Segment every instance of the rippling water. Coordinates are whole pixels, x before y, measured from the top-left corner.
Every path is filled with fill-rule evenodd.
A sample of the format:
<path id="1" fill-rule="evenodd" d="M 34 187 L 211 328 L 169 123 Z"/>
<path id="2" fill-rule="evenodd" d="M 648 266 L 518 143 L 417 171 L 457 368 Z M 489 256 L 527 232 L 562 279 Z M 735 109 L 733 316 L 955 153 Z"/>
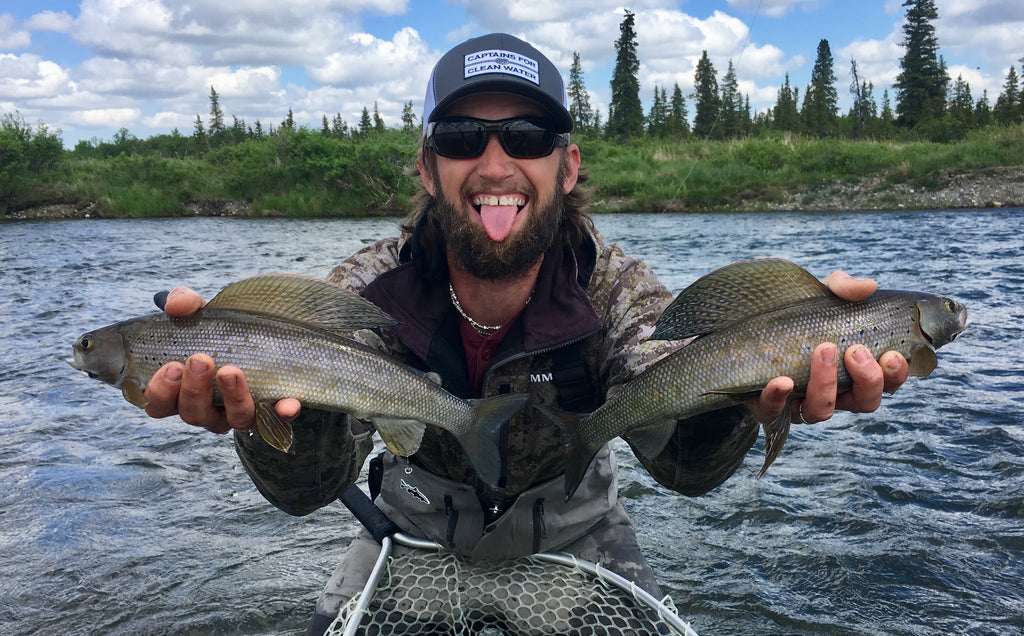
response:
<path id="1" fill-rule="evenodd" d="M 1024 304 L 1024 209 L 949 212 L 597 217 L 600 231 L 649 263 L 675 292 L 714 267 L 745 258 L 776 256 L 794 259 L 821 278 L 836 268 L 878 279 L 883 287 L 934 291 L 966 302 L 972 325 L 958 341 L 939 351 L 939 367 L 928 380 L 912 379 L 875 414 L 840 414 L 827 423 L 794 429 L 784 451 L 765 478 L 757 479 L 762 443 L 733 478 L 708 495 L 691 500 L 662 491 L 621 448 L 622 484 L 642 542 L 666 591 L 700 634 L 937 633 L 1000 634 L 1024 630 L 1024 427 L 1021 423 Z M 227 282 L 255 273 L 281 271 L 320 276 L 347 254 L 396 230 L 396 220 L 282 220 L 186 219 L 150 221 L 89 221 L 0 224 L 0 484 L 0 633 L 286 634 L 303 631 L 319 591 L 357 527 L 340 503 L 299 519 L 275 510 L 258 495 L 236 459 L 229 439 L 194 430 L 175 420 L 151 421 L 112 390 L 67 367 L 71 341 L 86 329 L 152 310 L 152 292 L 185 283 L 210 296 Z"/>

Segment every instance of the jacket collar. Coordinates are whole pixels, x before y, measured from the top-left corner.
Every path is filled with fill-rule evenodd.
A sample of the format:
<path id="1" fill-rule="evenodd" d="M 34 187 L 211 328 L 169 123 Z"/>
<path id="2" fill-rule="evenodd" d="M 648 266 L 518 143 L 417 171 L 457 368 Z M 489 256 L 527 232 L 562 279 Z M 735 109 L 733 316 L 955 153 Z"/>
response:
<path id="1" fill-rule="evenodd" d="M 546 253 L 539 272 L 533 297 L 519 317 L 524 352 L 531 353 L 553 348 L 581 338 L 595 331 L 600 325 L 600 320 L 585 291 L 596 264 L 597 246 L 594 238 L 588 235 L 581 245 L 571 248 L 560 245 L 552 246 Z M 392 330 L 421 360 L 426 360 L 434 337 L 454 312 L 449 297 L 447 263 L 443 245 L 428 255 L 420 246 L 419 237 L 426 215 L 415 226 L 413 235 L 400 247 L 400 265 L 378 276 L 361 292 L 364 296 L 398 321 Z"/>

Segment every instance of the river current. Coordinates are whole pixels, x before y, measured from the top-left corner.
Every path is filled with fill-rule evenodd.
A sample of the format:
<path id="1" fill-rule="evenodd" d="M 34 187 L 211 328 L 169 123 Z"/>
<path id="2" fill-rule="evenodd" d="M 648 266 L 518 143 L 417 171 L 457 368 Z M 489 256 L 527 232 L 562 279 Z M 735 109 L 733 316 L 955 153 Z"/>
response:
<path id="1" fill-rule="evenodd" d="M 837 269 L 877 279 L 883 288 L 927 291 L 957 298 L 968 306 L 970 326 L 958 340 L 938 351 L 939 366 L 928 379 L 912 378 L 874 414 L 839 414 L 824 424 L 795 427 L 784 450 L 765 477 L 756 479 L 764 451 L 760 440 L 736 475 L 711 493 L 691 500 L 662 490 L 637 464 L 623 444 L 618 449 L 621 488 L 649 561 L 680 612 L 700 634 L 1004 634 L 1024 631 L 1024 344 L 1024 209 L 920 212 L 598 216 L 596 222 L 605 239 L 648 262 L 671 290 L 678 291 L 702 274 L 732 261 L 769 256 L 791 258 L 820 278 Z M 230 441 L 171 419 L 152 421 L 113 390 L 67 366 L 73 340 L 88 329 L 153 310 L 152 293 L 185 283 L 210 297 L 226 283 L 257 273 L 288 272 L 322 277 L 346 255 L 397 230 L 397 220 L 198 219 L 0 223 L 0 634 L 301 634 L 321 588 L 358 526 L 340 503 L 301 518 L 290 517 L 261 498 L 238 463 Z"/>

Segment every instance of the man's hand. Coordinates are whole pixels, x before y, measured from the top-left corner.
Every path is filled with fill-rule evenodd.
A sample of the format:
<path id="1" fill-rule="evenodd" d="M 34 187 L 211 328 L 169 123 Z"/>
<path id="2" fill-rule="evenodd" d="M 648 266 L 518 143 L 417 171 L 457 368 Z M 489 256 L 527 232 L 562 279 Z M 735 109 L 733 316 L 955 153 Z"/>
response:
<path id="1" fill-rule="evenodd" d="M 214 360 L 208 354 L 198 353 L 189 357 L 185 363 L 170 362 L 157 371 L 147 385 L 145 396 L 148 402 L 146 411 L 151 417 L 161 418 L 177 414 L 188 424 L 204 427 L 213 432 L 223 434 L 233 429 L 249 430 L 255 426 L 255 405 L 241 370 L 229 364 L 215 371 Z M 164 309 L 171 318 L 187 316 L 205 305 L 203 299 L 191 289 L 179 287 L 168 293 Z M 285 399 L 278 402 L 274 409 L 286 421 L 297 417 L 300 407 L 299 401 L 292 399 Z M 213 384 L 215 380 L 223 398 L 224 406 L 213 405 Z"/>
<path id="2" fill-rule="evenodd" d="M 844 362 L 853 384 L 850 390 L 840 394 L 837 389 L 838 351 L 835 343 L 822 343 L 812 352 L 811 373 L 805 398 L 792 400 L 793 422 L 815 423 L 829 419 L 837 409 L 853 412 L 873 412 L 880 406 L 882 393 L 894 393 L 905 381 L 908 374 L 908 363 L 902 355 L 893 351 L 884 352 L 877 362 L 864 345 L 854 345 L 845 349 Z M 781 414 L 794 387 L 793 381 L 787 377 L 779 377 L 768 383 L 756 404 L 750 405 L 759 421 L 766 421 Z M 858 301 L 867 298 L 878 288 L 874 280 L 857 279 L 837 270 L 822 281 L 838 296 L 848 301 Z"/>

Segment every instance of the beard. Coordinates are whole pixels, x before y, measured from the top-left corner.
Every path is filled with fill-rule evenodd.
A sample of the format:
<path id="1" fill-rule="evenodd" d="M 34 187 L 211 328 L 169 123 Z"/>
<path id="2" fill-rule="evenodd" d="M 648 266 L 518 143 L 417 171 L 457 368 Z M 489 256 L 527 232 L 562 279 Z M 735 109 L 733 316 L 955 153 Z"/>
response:
<path id="1" fill-rule="evenodd" d="M 474 277 L 486 280 L 513 280 L 521 276 L 542 257 L 552 244 L 559 230 L 564 212 L 564 192 L 556 186 L 549 201 L 537 201 L 535 191 L 527 191 L 531 206 L 525 223 L 517 233 L 510 234 L 501 242 L 493 241 L 479 224 L 470 223 L 461 210 L 443 194 L 443 189 L 439 188 L 434 203 L 429 212 L 439 225 L 449 252 L 454 257 L 461 267 Z M 565 162 L 560 162 L 557 183 L 561 183 Z M 439 176 L 434 168 L 435 183 L 440 183 Z"/>

